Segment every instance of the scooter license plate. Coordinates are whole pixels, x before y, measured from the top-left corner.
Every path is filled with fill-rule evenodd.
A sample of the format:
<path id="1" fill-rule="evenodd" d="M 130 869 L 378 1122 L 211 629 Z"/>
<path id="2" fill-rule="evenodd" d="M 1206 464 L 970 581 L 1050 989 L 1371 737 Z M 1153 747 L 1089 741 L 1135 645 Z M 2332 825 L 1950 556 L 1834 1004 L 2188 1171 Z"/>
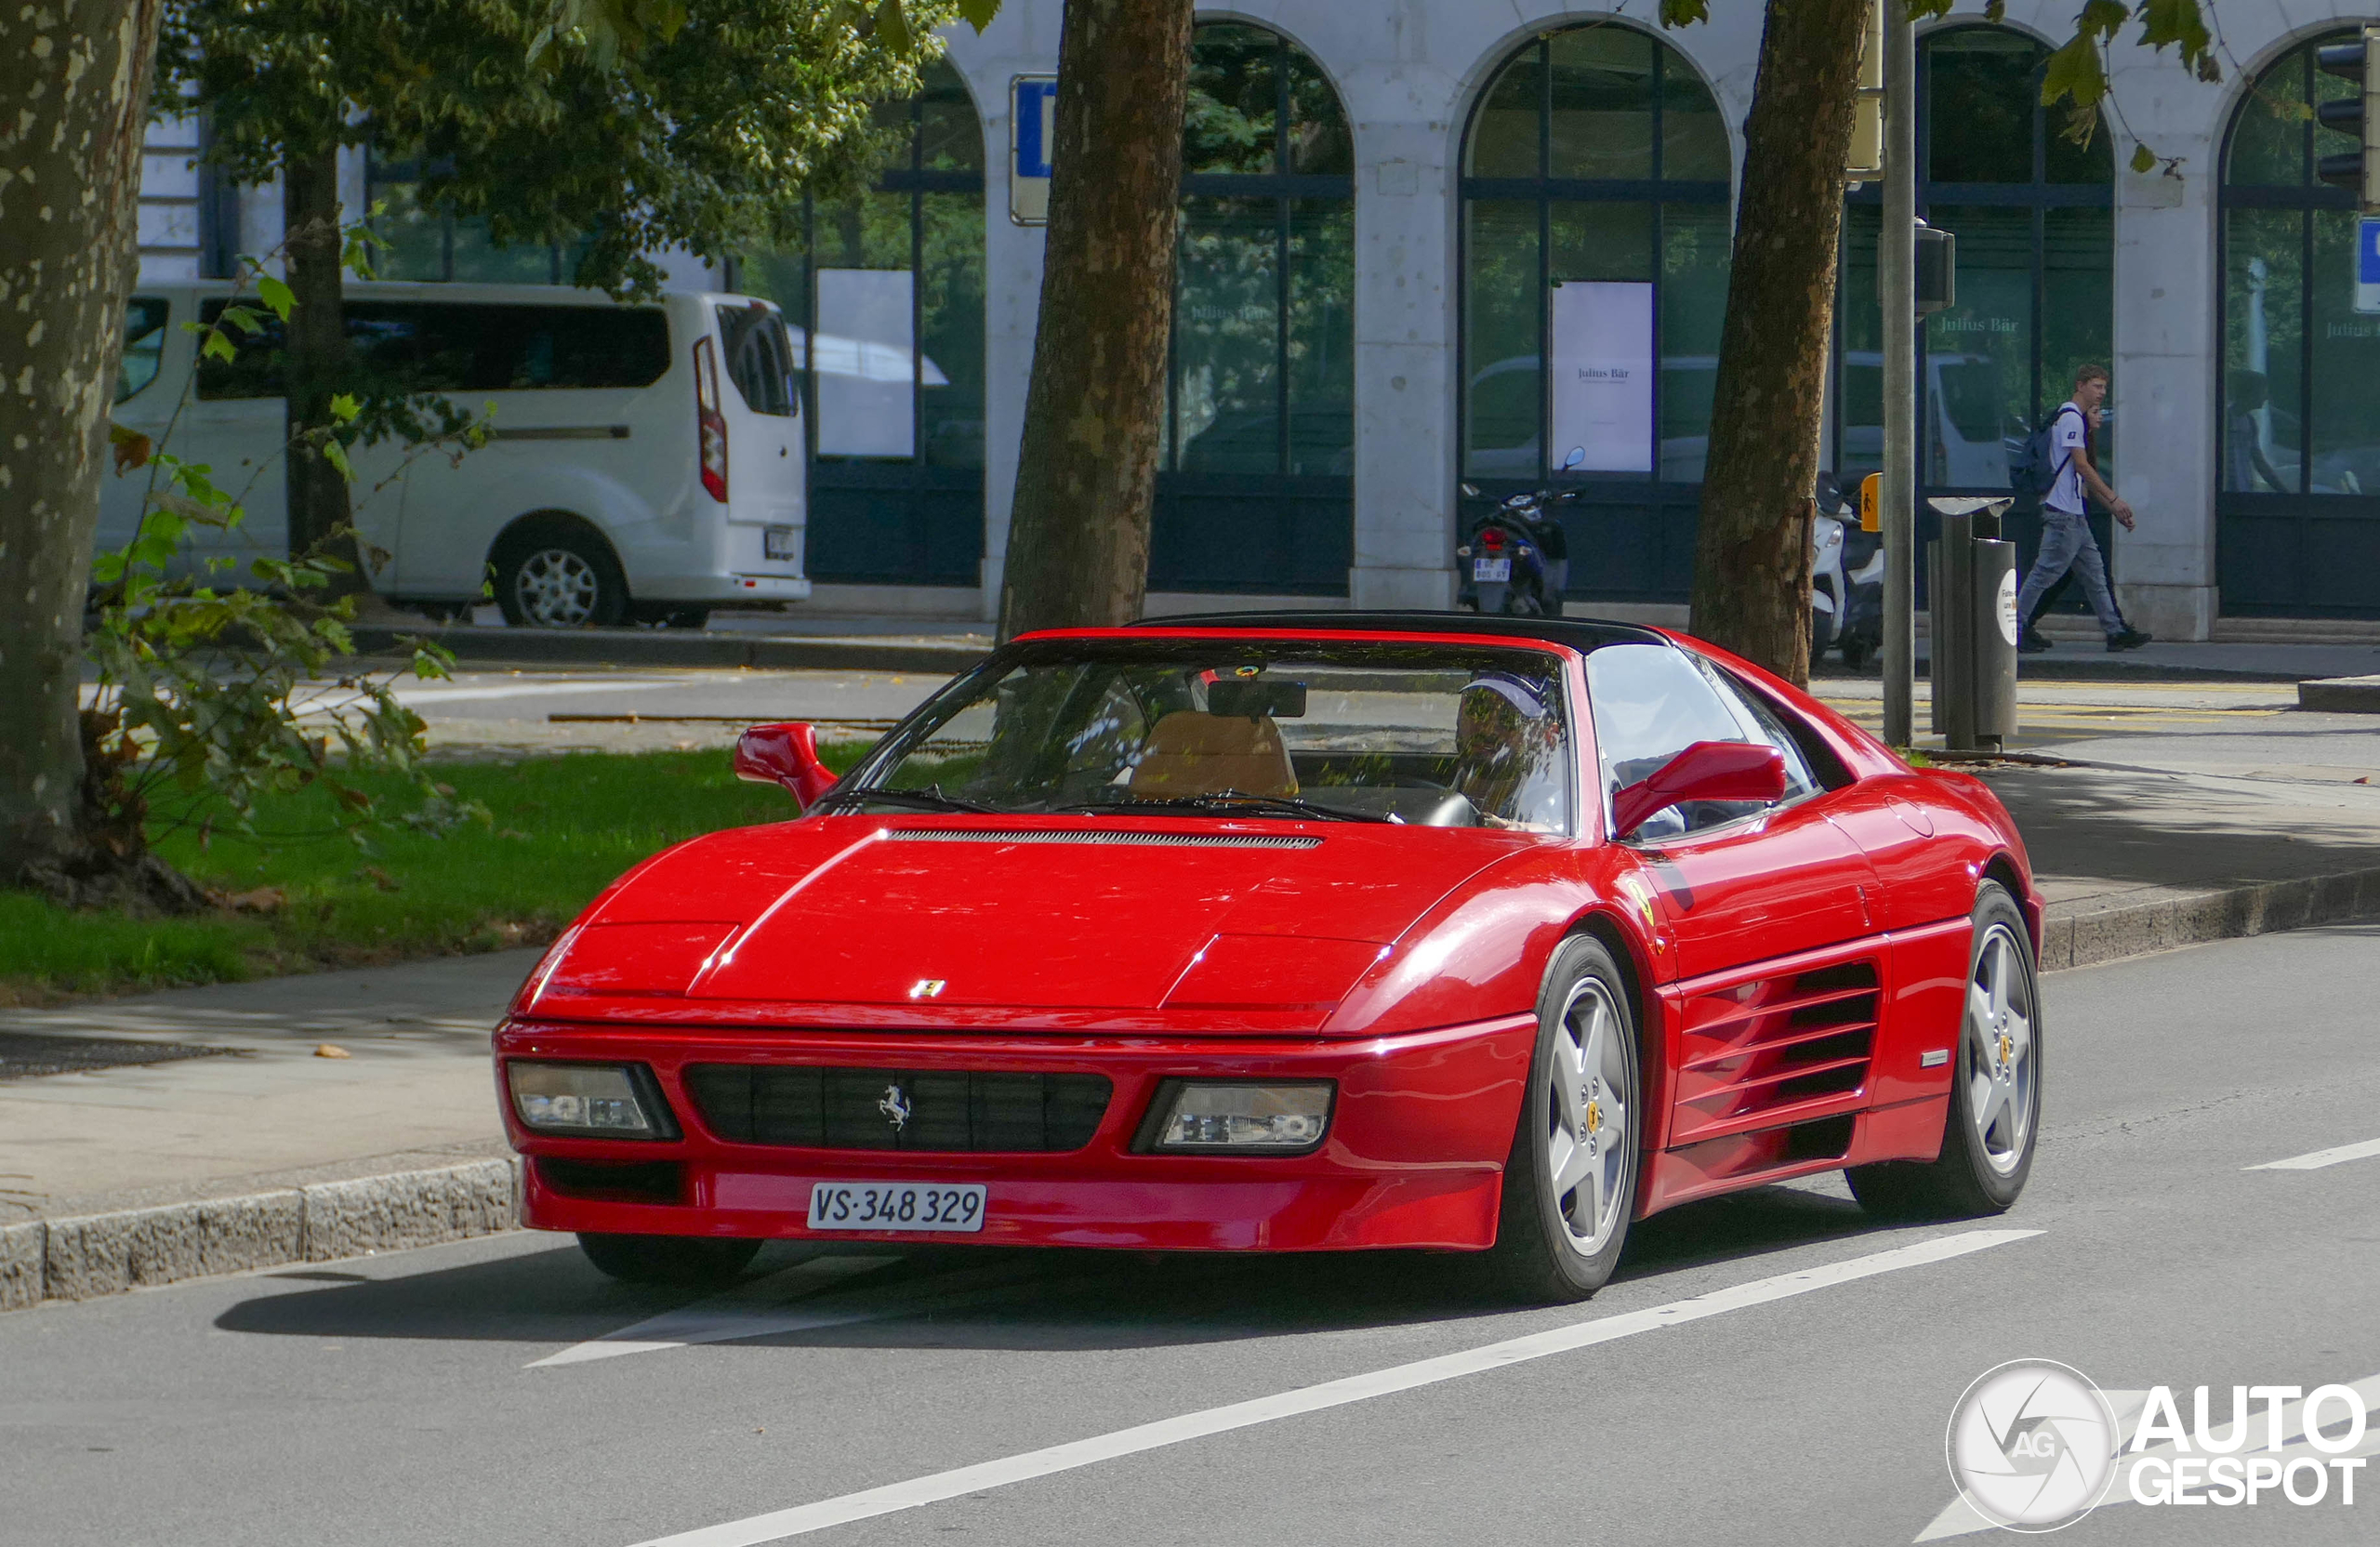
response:
<path id="1" fill-rule="evenodd" d="M 1487 558 L 1482 557 L 1473 560 L 1473 577 L 1475 582 L 1509 582 L 1512 575 L 1512 561 L 1510 557 Z"/>

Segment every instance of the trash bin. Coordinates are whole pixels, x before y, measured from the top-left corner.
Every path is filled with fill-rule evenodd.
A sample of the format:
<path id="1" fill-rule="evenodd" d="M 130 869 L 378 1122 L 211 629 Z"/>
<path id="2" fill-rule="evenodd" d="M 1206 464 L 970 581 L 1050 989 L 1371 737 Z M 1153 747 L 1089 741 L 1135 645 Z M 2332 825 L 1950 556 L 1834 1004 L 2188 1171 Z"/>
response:
<path id="1" fill-rule="evenodd" d="M 2015 545 L 2001 537 L 2001 517 L 2012 502 L 2005 498 L 1937 497 L 1928 502 L 1941 518 L 1940 537 L 1929 547 L 1931 726 L 1950 751 L 1996 753 L 2016 730 L 2017 590 Z"/>

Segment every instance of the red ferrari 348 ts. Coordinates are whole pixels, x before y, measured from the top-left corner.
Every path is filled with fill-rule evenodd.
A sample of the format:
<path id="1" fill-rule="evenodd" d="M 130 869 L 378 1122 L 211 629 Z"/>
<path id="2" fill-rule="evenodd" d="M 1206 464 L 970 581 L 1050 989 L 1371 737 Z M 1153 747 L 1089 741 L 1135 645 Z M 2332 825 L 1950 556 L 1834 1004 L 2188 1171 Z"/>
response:
<path id="1" fill-rule="evenodd" d="M 2018 833 L 1981 782 L 1909 767 L 1853 724 L 1773 676 L 1687 637 L 1612 623 L 1350 613 L 1215 616 L 1020 637 L 929 699 L 839 779 L 819 762 L 806 724 L 758 726 L 738 746 L 737 772 L 787 787 L 797 819 L 693 840 L 641 864 L 591 904 L 525 983 L 494 1042 L 506 1123 L 526 1163 L 525 1222 L 576 1234 L 597 1265 L 623 1278 L 695 1282 L 731 1277 L 779 1236 L 1230 1251 L 1416 1248 L 1475 1253 L 1514 1294 L 1581 1299 L 1612 1273 L 1633 1221 L 1686 1200 L 1835 1168 L 1871 1210 L 1942 1215 L 2005 1210 L 2027 1181 L 2040 1111 L 2039 905 Z"/>

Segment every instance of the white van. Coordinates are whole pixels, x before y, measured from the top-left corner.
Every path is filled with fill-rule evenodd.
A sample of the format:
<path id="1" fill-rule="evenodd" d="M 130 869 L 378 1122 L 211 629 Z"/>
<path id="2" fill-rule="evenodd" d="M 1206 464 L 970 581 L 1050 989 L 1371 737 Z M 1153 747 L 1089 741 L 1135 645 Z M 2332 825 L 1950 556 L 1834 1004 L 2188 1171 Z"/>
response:
<path id="1" fill-rule="evenodd" d="M 355 451 L 354 521 L 361 538 L 391 556 L 370 578 L 381 596 L 442 615 L 469 608 L 487 584 L 513 626 L 613 625 L 640 620 L 698 628 L 715 603 L 780 602 L 805 597 L 806 479 L 793 342 L 776 307 L 743 295 L 673 292 L 644 305 L 618 304 L 598 292 L 549 286 L 358 283 L 347 285 L 345 315 L 357 384 L 383 391 L 439 393 L 474 416 L 493 405 L 493 441 L 459 458 L 390 441 Z M 234 362 L 198 361 L 190 321 L 213 321 L 231 292 L 227 284 L 140 285 L 130 303 L 114 420 L 161 442 L 195 369 L 196 385 L 165 449 L 209 467 L 246 509 L 244 523 L 194 549 L 237 562 L 286 551 L 280 327 L 241 339 Z M 99 541 L 104 549 L 131 540 L 147 480 L 138 473 L 105 480 Z"/>

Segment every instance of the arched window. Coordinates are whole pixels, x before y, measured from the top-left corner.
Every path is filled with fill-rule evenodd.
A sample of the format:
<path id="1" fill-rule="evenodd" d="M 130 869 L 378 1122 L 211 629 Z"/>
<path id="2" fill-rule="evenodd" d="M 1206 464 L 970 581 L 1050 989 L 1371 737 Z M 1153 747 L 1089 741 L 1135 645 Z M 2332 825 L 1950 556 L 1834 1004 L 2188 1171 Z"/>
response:
<path id="1" fill-rule="evenodd" d="M 1165 431 L 1150 562 L 1152 589 L 1344 595 L 1352 555 L 1353 368 L 1353 163 L 1350 129 L 1335 90 L 1316 64 L 1286 37 L 1251 24 L 1218 21 L 1195 28 L 1185 127 L 1182 216 Z"/>
<path id="2" fill-rule="evenodd" d="M 1920 46 L 1921 217 L 1957 237 L 1956 307 L 1929 317 L 1921 337 L 1920 464 L 1928 491 L 2008 492 L 2007 446 L 2066 398 L 2079 364 L 2109 364 L 2112 341 L 2112 154 L 2105 127 L 2079 145 L 2040 103 L 2041 74 L 2049 50 L 2025 34 L 1994 26 L 1965 26 L 1931 33 Z M 1882 189 L 1872 185 L 1852 195 L 1844 220 L 1831 467 L 1847 482 L 1877 469 L 1882 454 L 1882 319 L 1874 277 Z M 2111 425 L 2096 449 L 2106 462 L 2115 443 Z"/>
<path id="3" fill-rule="evenodd" d="M 1572 565 L 1574 593 L 1612 598 L 1682 596 L 1691 580 L 1693 533 L 1728 273 L 1730 147 L 1713 95 L 1686 60 L 1658 36 L 1607 20 L 1571 28 L 1524 44 L 1491 78 L 1465 135 L 1463 161 L 1461 469 L 1489 498 L 1554 477 L 1580 483 L 1598 562 Z"/>
<path id="4" fill-rule="evenodd" d="M 966 586 L 980 583 L 984 512 L 985 182 L 982 125 L 964 83 L 945 61 L 926 68 L 920 95 L 879 109 L 880 120 L 904 135 L 900 148 L 868 192 L 839 199 L 807 201 L 801 245 L 738 263 L 732 283 L 777 302 L 810 338 L 807 424 L 811 458 L 806 572 L 815 581 Z"/>
<path id="5" fill-rule="evenodd" d="M 2217 469 L 2218 576 L 2225 614 L 2380 616 L 2380 318 L 2355 312 L 2358 214 L 2354 192 L 2316 180 L 2319 158 L 2357 150 L 2354 137 L 2323 127 L 2307 112 L 2311 104 L 2353 94 L 2354 84 L 2316 71 L 2314 49 L 2356 35 L 2347 33 L 2307 41 L 2259 73 L 2235 112 L 2228 134 L 2221 185 L 2223 383 Z"/>

